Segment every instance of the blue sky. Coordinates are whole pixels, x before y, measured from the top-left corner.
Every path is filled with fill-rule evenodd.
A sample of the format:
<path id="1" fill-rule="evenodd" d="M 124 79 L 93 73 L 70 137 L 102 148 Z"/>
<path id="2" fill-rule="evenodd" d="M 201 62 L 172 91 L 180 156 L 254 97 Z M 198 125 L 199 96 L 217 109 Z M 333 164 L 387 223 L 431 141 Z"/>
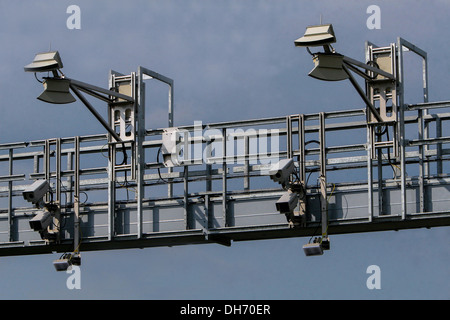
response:
<path id="1" fill-rule="evenodd" d="M 448 100 L 450 62 L 447 56 L 450 44 L 441 37 L 449 27 L 450 2 L 446 1 L 303 1 L 297 0 L 135 1 L 120 2 L 104 1 L 0 1 L 1 76 L 0 83 L 0 143 L 103 133 L 103 129 L 80 103 L 64 106 L 55 106 L 35 100 L 42 90 L 30 74 L 23 72 L 23 66 L 29 63 L 37 52 L 59 49 L 64 65 L 64 72 L 72 77 L 100 86 L 106 86 L 108 71 L 112 69 L 125 73 L 136 71 L 139 64 L 175 79 L 175 125 L 186 125 L 200 119 L 203 123 L 360 108 L 362 102 L 348 82 L 325 83 L 306 76 L 313 64 L 305 50 L 294 47 L 293 41 L 303 34 L 306 26 L 323 22 L 333 24 L 338 41 L 334 47 L 339 51 L 358 60 L 364 60 L 364 42 L 368 40 L 380 45 L 389 44 L 401 36 L 429 53 L 430 101 Z M 55 272 L 50 262 L 60 255 L 0 257 L 0 299 L 331 299 L 450 299 L 449 247 L 450 228 L 435 228 L 332 236 L 331 251 L 320 257 L 305 257 L 301 249 L 306 239 L 269 240 L 235 243 L 230 247 L 207 245 L 122 250 L 83 253 L 81 290 L 68 290 L 66 285 L 67 274 Z M 148 126 L 158 128 L 167 126 L 166 103 L 156 88 L 155 99 L 147 108 Z M 77 4 L 81 10 L 81 30 L 70 30 L 66 28 L 67 6 Z M 374 4 L 381 8 L 381 30 L 370 30 L 366 27 L 367 7 Z M 367 267 L 374 264 L 381 268 L 381 290 L 370 290 L 366 287 Z M 420 99 L 420 75 L 411 71 L 411 81 L 405 102 L 414 103 Z"/>

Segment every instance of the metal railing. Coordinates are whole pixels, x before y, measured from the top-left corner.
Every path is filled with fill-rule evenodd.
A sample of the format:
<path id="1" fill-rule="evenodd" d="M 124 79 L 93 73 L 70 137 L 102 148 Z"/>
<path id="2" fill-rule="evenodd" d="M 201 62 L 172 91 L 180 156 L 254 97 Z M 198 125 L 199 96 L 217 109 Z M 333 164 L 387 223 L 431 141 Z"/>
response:
<path id="1" fill-rule="evenodd" d="M 229 122 L 191 125 L 177 127 L 184 133 L 182 161 L 183 165 L 169 169 L 164 166 L 160 152 L 162 129 L 147 130 L 142 145 L 143 168 L 142 179 L 138 179 L 133 166 L 115 166 L 115 178 L 111 178 L 111 163 L 111 157 L 119 158 L 124 151 L 120 145 L 110 150 L 107 134 L 4 144 L 0 145 L 0 254 L 5 255 L 64 251 L 73 243 L 75 234 L 75 203 L 79 204 L 81 250 L 90 250 L 213 242 L 229 244 L 233 241 L 312 235 L 320 224 L 323 210 L 328 210 L 329 234 L 449 225 L 450 215 L 447 191 L 450 181 L 446 168 L 450 153 L 450 133 L 445 132 L 443 122 L 450 120 L 449 112 L 450 102 L 436 102 L 404 106 L 405 138 L 397 143 L 404 143 L 405 158 L 395 157 L 390 147 L 382 148 L 376 159 L 371 158 L 365 108 L 361 109 Z M 282 158 L 293 158 L 299 175 L 306 187 L 306 212 L 304 224 L 292 228 L 284 215 L 276 212 L 275 203 L 284 190 L 271 180 L 267 173 L 271 164 Z M 28 222 L 36 210 L 22 198 L 22 190 L 35 179 L 48 179 L 52 188 L 47 200 L 60 204 L 60 213 L 53 225 L 59 232 L 58 242 L 49 244 L 29 228 Z M 319 199 L 321 188 L 320 177 L 325 177 L 327 201 L 325 209 Z M 134 151 L 132 143 L 125 143 L 125 151 L 131 155 Z M 401 179 L 401 168 L 405 168 L 404 179 Z M 143 193 L 141 199 L 137 195 L 140 187 Z"/>

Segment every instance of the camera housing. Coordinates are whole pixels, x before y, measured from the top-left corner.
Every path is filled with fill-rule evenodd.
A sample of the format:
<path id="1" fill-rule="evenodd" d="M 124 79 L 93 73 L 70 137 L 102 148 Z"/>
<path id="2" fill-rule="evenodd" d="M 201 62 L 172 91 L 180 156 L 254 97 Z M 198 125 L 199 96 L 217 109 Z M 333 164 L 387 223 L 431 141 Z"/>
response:
<path id="1" fill-rule="evenodd" d="M 275 182 L 277 182 L 283 185 L 283 186 L 286 185 L 289 180 L 290 175 L 294 172 L 295 168 L 293 159 L 282 159 L 277 163 L 272 166 L 269 171 L 270 178 Z"/>
<path id="2" fill-rule="evenodd" d="M 27 186 L 23 192 L 23 198 L 29 202 L 36 204 L 43 198 L 50 188 L 50 186 L 47 180 L 36 180 L 35 182 L 28 186 Z"/>
<path id="3" fill-rule="evenodd" d="M 280 198 L 276 203 L 276 209 L 281 213 L 288 213 L 293 212 L 293 211 L 296 207 L 298 203 L 298 196 L 297 194 L 290 191 L 286 191 Z"/>
<path id="4" fill-rule="evenodd" d="M 44 211 L 39 211 L 29 222 L 30 228 L 34 230 L 34 231 L 38 231 L 40 232 L 46 230 L 48 227 L 52 222 L 52 215 L 50 212 L 43 210 Z"/>

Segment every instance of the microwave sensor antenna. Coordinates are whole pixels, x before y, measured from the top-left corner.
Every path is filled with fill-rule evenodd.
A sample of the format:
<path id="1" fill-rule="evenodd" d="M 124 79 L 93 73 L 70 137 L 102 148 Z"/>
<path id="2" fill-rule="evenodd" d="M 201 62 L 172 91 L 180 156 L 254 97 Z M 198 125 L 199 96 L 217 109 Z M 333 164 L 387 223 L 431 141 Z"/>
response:
<path id="1" fill-rule="evenodd" d="M 365 72 L 371 72 L 375 75 L 381 75 L 391 80 L 395 80 L 394 75 L 384 71 L 379 68 L 366 64 L 337 53 L 331 44 L 336 42 L 336 38 L 334 30 L 331 24 L 308 26 L 303 36 L 294 41 L 295 47 L 305 47 L 312 56 L 315 66 L 308 75 L 320 80 L 331 81 L 339 81 L 349 79 L 352 84 L 369 109 L 376 121 L 382 124 L 383 120 L 378 111 L 360 87 L 348 69 L 350 69 L 366 79 L 371 79 Z M 308 47 L 323 47 L 324 52 L 312 53 Z M 363 73 L 358 67 L 366 70 Z"/>
<path id="2" fill-rule="evenodd" d="M 112 103 L 114 99 L 120 99 L 130 103 L 134 103 L 134 98 L 130 96 L 114 91 L 105 89 L 79 81 L 65 77 L 60 70 L 64 66 L 58 51 L 52 51 L 36 54 L 33 62 L 24 67 L 24 71 L 29 72 L 52 72 L 53 77 L 45 78 L 43 83 L 44 89 L 38 99 L 48 103 L 59 104 L 64 104 L 71 103 L 76 101 L 70 92 L 71 89 L 75 94 L 117 142 L 122 142 L 123 139 L 115 132 L 95 109 L 85 98 L 81 93 L 80 90 L 89 94 L 99 99 Z"/>
<path id="3" fill-rule="evenodd" d="M 43 83 L 44 91 L 36 98 L 44 102 L 56 104 L 66 104 L 75 102 L 76 100 L 70 92 L 70 80 L 66 79 L 46 78 Z"/>
<path id="4" fill-rule="evenodd" d="M 64 66 L 58 51 L 50 51 L 36 54 L 34 60 L 23 68 L 25 72 L 33 72 L 40 83 L 41 82 L 36 75 L 37 72 L 51 72 L 53 77 L 44 78 L 43 85 L 45 90 L 36 98 L 42 101 L 54 104 L 66 104 L 75 102 L 76 100 L 70 91 L 74 93 L 109 133 L 116 143 L 122 143 L 122 150 L 124 157 L 122 164 L 126 164 L 128 158 L 124 140 L 129 141 L 134 140 L 134 134 L 131 138 L 122 136 L 115 131 L 103 118 L 82 94 L 80 90 L 98 99 L 108 102 L 109 106 L 113 106 L 118 99 L 122 103 L 131 104 L 134 108 L 135 102 L 133 96 L 110 90 L 105 89 L 76 80 L 68 78 L 59 70 Z M 75 222 L 76 228 L 74 240 L 74 245 L 75 249 L 74 254 L 68 255 L 54 262 L 55 270 L 65 270 L 71 265 L 79 264 L 80 260 L 78 250 L 81 243 L 80 236 L 79 222 Z M 44 233 L 52 219 L 51 212 L 43 211 L 30 221 L 30 226 L 36 231 Z M 77 205 L 75 217 L 79 218 L 79 209 Z M 78 198 L 77 194 L 74 198 Z"/>
<path id="5" fill-rule="evenodd" d="M 351 83 L 365 103 L 369 114 L 368 123 L 373 119 L 376 125 L 384 124 L 385 120 L 380 113 L 349 71 L 351 70 L 366 79 L 366 84 L 370 86 L 373 80 L 380 75 L 394 82 L 396 81 L 394 75 L 382 70 L 376 66 L 363 63 L 338 53 L 331 45 L 336 43 L 336 36 L 332 24 L 322 24 L 307 27 L 304 35 L 294 41 L 295 47 L 305 47 L 313 59 L 314 64 L 314 68 L 309 72 L 309 76 L 320 80 L 329 81 L 339 81 L 349 79 Z M 313 243 L 309 243 L 303 247 L 306 256 L 323 254 L 323 250 L 329 250 L 328 225 L 328 212 L 327 205 L 324 204 L 322 220 L 322 237 Z M 312 53 L 309 47 L 322 47 L 324 52 L 318 52 Z M 323 196 L 326 200 L 326 190 Z M 359 70 L 363 67 L 364 71 Z"/>
<path id="6" fill-rule="evenodd" d="M 312 26 L 308 26 L 303 36 L 294 41 L 295 46 L 306 47 L 328 46 L 329 45 L 336 42 L 335 34 L 333 28 L 331 24 L 321 25 Z"/>
<path id="7" fill-rule="evenodd" d="M 55 72 L 64 67 L 62 62 L 58 51 L 52 51 L 48 52 L 40 53 L 36 54 L 33 62 L 25 66 L 24 69 L 27 72 Z"/>

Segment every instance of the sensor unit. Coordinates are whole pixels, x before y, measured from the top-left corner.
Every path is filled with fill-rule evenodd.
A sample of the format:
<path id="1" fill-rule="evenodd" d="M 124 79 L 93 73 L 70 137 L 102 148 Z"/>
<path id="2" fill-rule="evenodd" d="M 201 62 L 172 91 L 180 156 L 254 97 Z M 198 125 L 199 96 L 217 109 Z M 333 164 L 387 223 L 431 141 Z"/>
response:
<path id="1" fill-rule="evenodd" d="M 23 196 L 25 200 L 34 204 L 35 204 L 41 200 L 49 189 L 51 187 L 50 186 L 47 180 L 36 180 L 34 183 L 27 187 L 25 189 L 23 192 Z"/>
<path id="2" fill-rule="evenodd" d="M 281 213 L 289 213 L 293 211 L 297 205 L 298 203 L 298 195 L 295 193 L 289 191 L 284 193 L 281 197 L 276 203 L 276 209 Z"/>
<path id="3" fill-rule="evenodd" d="M 52 216 L 50 212 L 46 211 L 39 211 L 29 222 L 30 228 L 34 230 L 35 231 L 44 231 L 51 224 L 52 220 Z"/>
<path id="4" fill-rule="evenodd" d="M 323 249 L 321 244 L 319 243 L 310 243 L 303 246 L 303 249 L 306 256 L 311 256 L 322 255 L 323 253 Z"/>

